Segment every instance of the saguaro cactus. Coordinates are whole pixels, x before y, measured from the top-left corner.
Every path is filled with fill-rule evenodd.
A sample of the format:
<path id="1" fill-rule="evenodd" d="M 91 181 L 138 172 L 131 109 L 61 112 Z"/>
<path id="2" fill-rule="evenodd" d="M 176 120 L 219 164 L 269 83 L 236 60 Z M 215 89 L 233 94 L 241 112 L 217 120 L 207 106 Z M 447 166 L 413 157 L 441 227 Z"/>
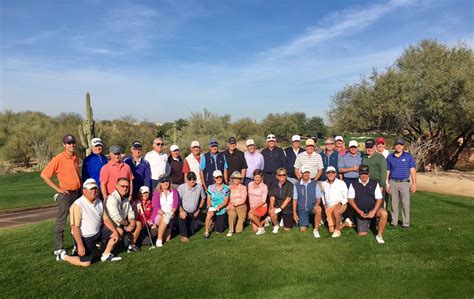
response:
<path id="1" fill-rule="evenodd" d="M 95 136 L 95 122 L 93 119 L 93 111 L 90 102 L 90 94 L 86 92 L 86 119 L 84 119 L 82 124 L 78 126 L 80 139 L 82 145 L 86 150 L 86 156 L 90 154 L 91 152 L 90 145 L 91 141 Z"/>

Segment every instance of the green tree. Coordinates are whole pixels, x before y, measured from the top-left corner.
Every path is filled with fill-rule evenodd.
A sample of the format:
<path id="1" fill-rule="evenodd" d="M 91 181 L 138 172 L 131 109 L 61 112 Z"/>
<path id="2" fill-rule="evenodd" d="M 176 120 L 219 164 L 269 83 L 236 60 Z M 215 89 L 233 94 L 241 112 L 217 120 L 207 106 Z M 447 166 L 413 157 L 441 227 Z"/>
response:
<path id="1" fill-rule="evenodd" d="M 249 136 L 263 134 L 260 125 L 255 121 L 247 117 L 248 118 L 244 118 L 240 119 L 231 125 L 231 130 L 235 132 L 236 134 L 235 138 L 240 139 L 247 139 Z"/>

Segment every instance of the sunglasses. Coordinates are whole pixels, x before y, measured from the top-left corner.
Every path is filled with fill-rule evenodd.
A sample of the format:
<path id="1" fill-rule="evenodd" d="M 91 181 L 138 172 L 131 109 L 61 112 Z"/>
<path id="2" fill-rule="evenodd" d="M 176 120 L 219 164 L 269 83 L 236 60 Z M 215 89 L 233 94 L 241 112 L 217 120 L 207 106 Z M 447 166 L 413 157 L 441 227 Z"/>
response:
<path id="1" fill-rule="evenodd" d="M 222 179 L 222 176 L 217 176 L 219 177 L 213 177 L 216 179 Z"/>
<path id="2" fill-rule="evenodd" d="M 168 183 L 171 181 L 167 179 L 165 180 L 160 181 L 160 183 Z"/>
<path id="3" fill-rule="evenodd" d="M 279 174 L 276 176 L 281 177 L 285 177 L 288 175 L 284 174 Z"/>
<path id="4" fill-rule="evenodd" d="M 124 188 L 129 188 L 129 185 L 119 185 L 119 187 Z"/>
<path id="5" fill-rule="evenodd" d="M 76 142 L 68 142 L 65 144 L 72 145 L 76 145 Z"/>
<path id="6" fill-rule="evenodd" d="M 335 143 L 325 143 L 325 145 L 333 145 Z"/>
<path id="7" fill-rule="evenodd" d="M 164 145 L 164 143 L 155 143 L 155 145 L 160 146 Z"/>

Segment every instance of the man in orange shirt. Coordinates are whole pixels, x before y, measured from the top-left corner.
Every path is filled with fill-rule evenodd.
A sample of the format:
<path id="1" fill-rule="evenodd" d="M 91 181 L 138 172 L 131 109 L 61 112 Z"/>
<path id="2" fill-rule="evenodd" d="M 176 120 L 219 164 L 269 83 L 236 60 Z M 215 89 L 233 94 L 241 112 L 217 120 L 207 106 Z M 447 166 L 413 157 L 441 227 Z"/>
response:
<path id="1" fill-rule="evenodd" d="M 122 161 L 121 155 L 122 151 L 121 147 L 117 145 L 111 146 L 109 151 L 110 161 L 105 165 L 101 168 L 100 175 L 100 183 L 101 187 L 100 190 L 102 193 L 104 201 L 108 198 L 109 194 L 115 191 L 116 185 L 118 179 L 124 177 L 130 179 L 130 186 L 129 190 L 133 190 L 133 175 L 130 166 Z M 129 197 L 131 197 L 133 193 L 129 192 Z"/>
<path id="2" fill-rule="evenodd" d="M 58 194 L 56 199 L 58 203 L 58 211 L 55 230 L 55 249 L 54 254 L 58 257 L 64 249 L 63 248 L 63 240 L 64 228 L 69 211 L 70 206 L 74 203 L 75 200 L 81 196 L 81 182 L 79 172 L 79 161 L 76 152 L 76 141 L 73 135 L 65 135 L 63 138 L 63 146 L 65 150 L 53 158 L 43 170 L 41 173 L 41 177 L 45 183 L 55 190 Z M 58 187 L 52 180 L 53 175 L 57 176 L 59 183 Z"/>

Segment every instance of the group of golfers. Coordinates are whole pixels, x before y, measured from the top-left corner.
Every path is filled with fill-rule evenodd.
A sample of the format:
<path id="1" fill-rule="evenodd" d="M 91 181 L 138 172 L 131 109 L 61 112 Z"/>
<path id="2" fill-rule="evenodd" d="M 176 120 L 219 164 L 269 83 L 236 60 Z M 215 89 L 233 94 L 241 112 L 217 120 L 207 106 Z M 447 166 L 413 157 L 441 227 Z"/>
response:
<path id="1" fill-rule="evenodd" d="M 296 226 L 303 234 L 311 226 L 313 238 L 320 238 L 320 226 L 328 230 L 333 238 L 341 237 L 341 229 L 354 226 L 359 236 L 366 236 L 370 230 L 374 232 L 376 242 L 384 244 L 383 234 L 386 224 L 408 228 L 410 224 L 410 192 L 416 192 L 416 168 L 413 156 L 404 151 L 405 141 L 401 138 L 395 138 L 393 154 L 388 151 L 384 137 L 365 140 L 365 152 L 360 152 L 358 141 L 350 140 L 347 147 L 342 136 L 326 138 L 322 151 L 318 152 L 316 140 L 310 137 L 303 141 L 299 135 L 292 136 L 290 147 L 283 149 L 278 146 L 275 135 L 269 134 L 266 139 L 266 147 L 258 151 L 253 140 L 248 138 L 245 143 L 247 150 L 243 152 L 237 148 L 237 140 L 233 136 L 227 140 L 226 150 L 220 152 L 217 140 L 209 141 L 209 150 L 203 153 L 199 141 L 191 141 L 190 154 L 183 158 L 179 146 L 169 146 L 169 156 L 166 152 L 163 138 L 154 138 L 153 149 L 143 156 L 141 141 L 133 141 L 128 157 L 119 145 L 109 146 L 109 160 L 103 153 L 104 144 L 100 138 L 91 139 L 91 153 L 83 160 L 81 172 L 79 158 L 76 153 L 76 138 L 70 134 L 63 137 L 64 151 L 53 158 L 40 174 L 43 180 L 58 193 L 54 196 L 59 205 L 55 231 L 55 258 L 75 265 L 88 266 L 97 259 L 104 262 L 121 260 L 111 252 L 122 242 L 128 252 L 139 252 L 141 245 L 161 247 L 179 231 L 181 242 L 186 243 L 203 226 L 203 237 L 208 240 L 213 233 L 226 233 L 227 238 L 240 233 L 247 227 L 257 235 L 264 235 L 268 226 L 275 235 L 282 229 L 288 231 Z M 75 247 L 69 256 L 64 249 L 63 236 L 68 214 Z M 402 219 L 400 224 L 398 218 L 400 200 L 402 205 Z M 55 174 L 58 180 L 58 185 L 52 179 Z"/>

